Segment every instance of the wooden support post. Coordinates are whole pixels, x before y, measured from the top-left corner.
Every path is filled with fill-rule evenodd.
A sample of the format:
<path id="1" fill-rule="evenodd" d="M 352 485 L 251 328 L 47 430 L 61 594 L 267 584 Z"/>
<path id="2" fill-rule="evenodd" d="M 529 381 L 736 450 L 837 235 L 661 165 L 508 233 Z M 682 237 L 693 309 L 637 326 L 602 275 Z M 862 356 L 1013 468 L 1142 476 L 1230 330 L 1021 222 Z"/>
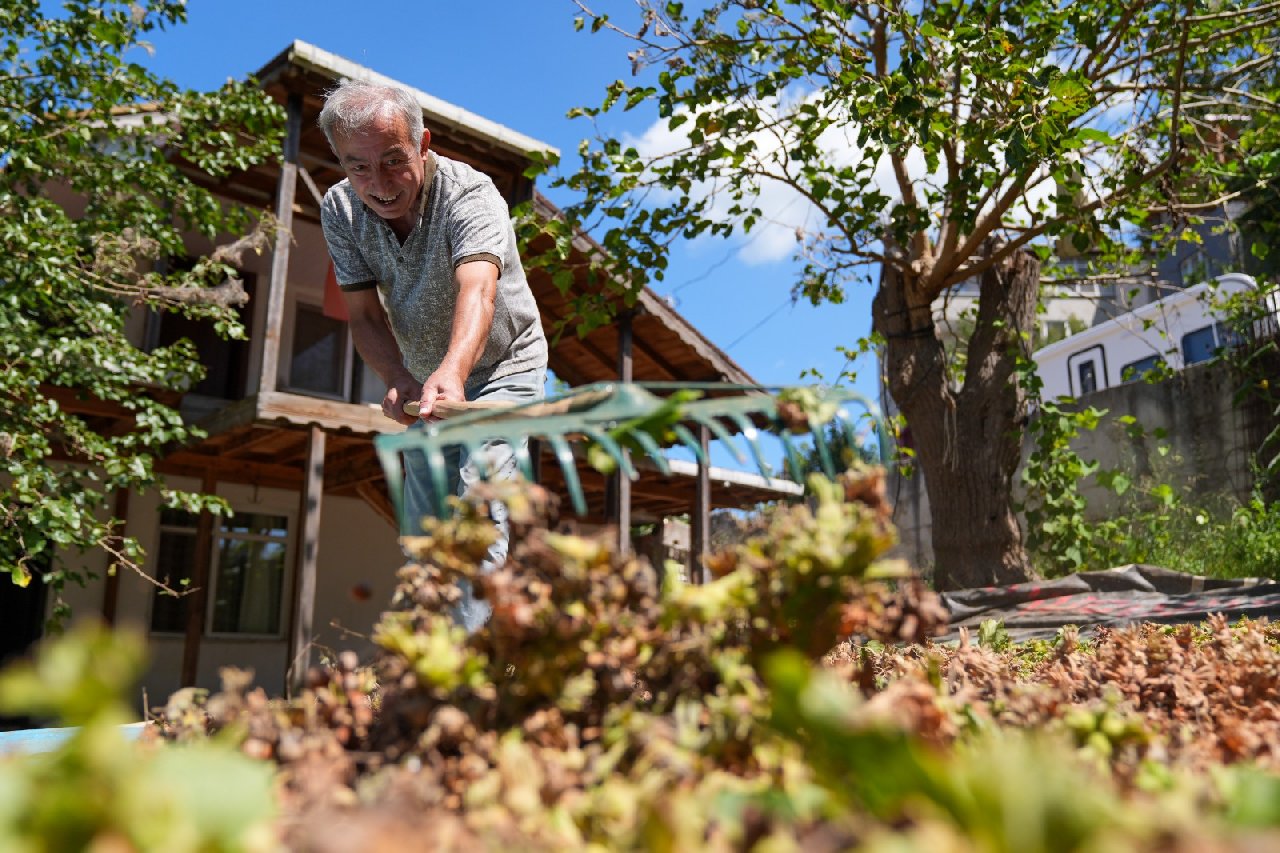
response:
<path id="1" fill-rule="evenodd" d="M 299 517 L 303 522 L 297 542 L 292 601 L 291 639 L 289 649 L 291 695 L 297 696 L 303 686 L 310 665 L 317 581 L 318 554 L 323 490 L 326 435 L 321 426 L 311 425 L 308 443 L 307 464 L 300 499 Z"/>
<path id="2" fill-rule="evenodd" d="M 616 521 L 618 532 L 618 552 L 624 555 L 631 552 L 632 546 L 630 533 L 632 513 L 632 482 L 619 470 L 612 475 L 611 481 L 616 501 Z M 625 311 L 618 316 L 618 372 L 620 380 L 625 383 L 633 382 L 633 311 Z"/>
<path id="3" fill-rule="evenodd" d="M 250 389 L 251 393 L 271 392 L 277 390 L 280 359 L 281 330 L 283 325 L 292 235 L 293 211 L 296 195 L 298 175 L 298 157 L 301 130 L 302 96 L 295 93 L 289 95 L 287 103 L 287 132 L 283 154 L 283 160 L 277 188 L 275 214 L 279 228 L 274 245 L 270 278 L 268 286 L 266 319 L 261 337 L 260 370 L 251 372 L 250 385 L 256 381 L 257 386 Z"/>
<path id="4" fill-rule="evenodd" d="M 704 583 L 708 579 L 703 563 L 703 559 L 709 551 L 711 493 L 709 469 L 709 428 L 699 423 L 696 430 L 696 435 L 704 458 L 698 462 L 695 491 L 695 499 L 691 514 L 690 569 L 692 583 Z"/>
<path id="5" fill-rule="evenodd" d="M 194 561 L 190 583 L 190 589 L 185 598 L 187 602 L 186 620 L 181 677 L 181 687 L 195 686 L 197 679 L 200 650 L 206 615 L 213 554 L 213 538 L 215 519 L 212 513 L 206 511 L 200 514 L 197 526 Z M 216 475 L 212 469 L 206 469 L 200 489 L 203 494 L 211 494 L 216 491 L 217 483 Z"/>
<path id="6" fill-rule="evenodd" d="M 116 625 L 120 579 L 119 574 L 121 568 L 113 563 L 108 556 L 109 563 L 105 578 L 102 610 L 103 620 L 109 626 Z M 115 494 L 113 518 L 119 522 L 120 533 L 111 537 L 111 547 L 118 552 L 121 548 L 127 527 L 127 521 L 129 502 L 129 492 L 125 489 L 118 489 Z"/>

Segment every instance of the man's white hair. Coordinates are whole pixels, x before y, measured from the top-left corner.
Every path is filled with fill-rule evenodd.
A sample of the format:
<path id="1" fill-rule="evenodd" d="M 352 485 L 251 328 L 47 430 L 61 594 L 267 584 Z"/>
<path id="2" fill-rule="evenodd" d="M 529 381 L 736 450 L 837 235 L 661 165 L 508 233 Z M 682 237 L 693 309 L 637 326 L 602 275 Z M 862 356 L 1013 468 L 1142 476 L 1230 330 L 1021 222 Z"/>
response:
<path id="1" fill-rule="evenodd" d="M 398 87 L 345 79 L 326 93 L 326 100 L 317 122 L 336 155 L 335 135 L 346 136 L 363 131 L 377 119 L 388 113 L 402 115 L 408 129 L 411 141 L 415 148 L 420 146 L 424 130 L 421 106 L 409 91 Z"/>

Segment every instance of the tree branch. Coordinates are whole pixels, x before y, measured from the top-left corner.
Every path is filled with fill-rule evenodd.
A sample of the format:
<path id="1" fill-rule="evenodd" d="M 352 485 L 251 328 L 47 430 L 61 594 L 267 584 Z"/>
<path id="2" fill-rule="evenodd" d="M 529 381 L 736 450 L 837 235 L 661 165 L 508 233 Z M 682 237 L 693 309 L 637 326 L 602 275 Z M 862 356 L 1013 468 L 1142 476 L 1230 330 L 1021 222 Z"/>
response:
<path id="1" fill-rule="evenodd" d="M 1280 109 L 1280 102 L 1275 101 L 1248 91 L 1232 87 L 1223 87 L 1222 91 L 1248 100 L 1253 101 L 1273 110 Z"/>
<path id="2" fill-rule="evenodd" d="M 999 262 L 1043 234 L 1051 224 L 1058 222 L 1059 218 L 1055 217 L 1027 231 L 1023 235 L 1001 247 L 998 251 L 969 265 L 959 268 L 940 284 L 943 289 L 950 287 L 966 279 L 979 274 L 994 264 Z M 1100 197 L 1079 208 L 1078 214 L 1087 214 L 1118 201 L 1138 187 L 1148 184 L 1168 171 L 1175 163 L 1175 158 L 1167 155 L 1162 161 L 1142 175 L 1131 181 L 1127 187 L 1107 196 Z"/>
<path id="3" fill-rule="evenodd" d="M 1095 74 L 1090 69 L 1096 63 L 1100 65 L 1111 57 L 1123 42 L 1124 34 L 1136 13 L 1146 7 L 1144 0 L 1132 0 L 1131 4 L 1111 29 L 1110 34 L 1105 42 L 1086 58 L 1081 66 L 1081 73 L 1091 80 L 1101 79 L 1107 75 Z"/>
<path id="4" fill-rule="evenodd" d="M 980 215 L 973 230 L 963 242 L 960 249 L 952 257 L 957 258 L 957 265 L 964 265 L 977 248 L 995 229 L 1000 227 L 1004 216 L 1025 190 L 1025 186 L 1039 166 L 1028 169 L 1024 168 L 1012 182 L 1008 190 L 987 215 Z M 939 265 L 924 285 L 928 292 L 944 289 L 957 273 L 947 276 L 944 280 L 940 281 L 947 272 L 946 267 Z M 951 270 L 958 269 L 952 265 Z"/>
<path id="5" fill-rule="evenodd" d="M 1181 150 L 1181 135 L 1180 126 L 1183 92 L 1183 81 L 1185 70 L 1190 29 L 1190 23 L 1184 14 L 1179 42 L 1178 60 L 1176 66 L 1172 96 L 1172 111 L 1170 127 L 1170 157 L 1175 157 L 1179 155 Z M 1185 8 L 1188 13 L 1194 0 L 1187 0 Z"/>
<path id="6" fill-rule="evenodd" d="M 1199 23 L 1245 17 L 1256 16 L 1264 12 L 1280 9 L 1280 0 L 1274 2 L 1265 3 L 1246 9 L 1237 9 L 1202 15 L 1189 15 L 1184 19 L 1189 23 Z"/>
<path id="7" fill-rule="evenodd" d="M 1264 19 L 1252 21 L 1230 29 L 1215 32 L 1210 36 L 1189 40 L 1184 47 L 1182 44 L 1168 45 L 1156 49 L 1147 54 L 1139 54 L 1128 58 L 1097 74 L 1093 79 L 1102 79 L 1139 64 L 1143 61 L 1183 50 L 1192 51 L 1222 41 L 1232 36 L 1268 27 L 1280 23 L 1280 15 L 1274 15 Z"/>

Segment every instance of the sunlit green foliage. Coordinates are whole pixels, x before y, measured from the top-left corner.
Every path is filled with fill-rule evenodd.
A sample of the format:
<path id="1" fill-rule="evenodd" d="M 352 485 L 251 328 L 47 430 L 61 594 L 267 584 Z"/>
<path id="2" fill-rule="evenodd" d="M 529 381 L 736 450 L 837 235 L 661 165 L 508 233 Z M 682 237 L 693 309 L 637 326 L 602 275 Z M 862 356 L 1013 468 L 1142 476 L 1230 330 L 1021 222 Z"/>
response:
<path id="1" fill-rule="evenodd" d="M 163 394 L 191 386 L 203 370 L 189 341 L 145 352 L 125 339 L 125 319 L 130 309 L 182 310 L 216 323 L 225 334 L 242 334 L 232 308 L 244 295 L 227 252 L 180 266 L 186 272 L 151 271 L 157 260 L 185 257 L 182 233 L 189 230 L 214 240 L 247 233 L 255 223 L 251 212 L 225 206 L 182 173 L 183 162 L 217 178 L 272 156 L 280 143 L 281 110 L 253 85 L 231 82 L 213 94 L 183 91 L 141 66 L 147 33 L 185 20 L 185 5 L 174 1 L 68 0 L 61 9 L 37 0 L 11 0 L 0 8 L 0 311 L 0 577 L 25 586 L 36 574 L 55 587 L 82 574 L 72 561 L 85 549 L 106 548 L 110 563 L 128 563 L 139 555 L 136 541 L 115 539 L 107 501 L 114 491 L 159 486 L 153 459 L 161 448 L 194 436 Z M 101 401 L 132 419 L 115 431 L 67 410 L 68 401 Z M 166 494 L 166 501 L 196 509 L 208 502 L 189 494 Z"/>
<path id="2" fill-rule="evenodd" d="M 275 813 L 272 769 L 239 753 L 231 744 L 209 741 L 177 747 L 128 741 L 119 726 L 131 718 L 123 699 L 143 670 L 142 637 L 83 627 L 42 648 L 34 662 L 0 673 L 0 713 L 41 715 L 78 727 L 56 751 L 32 754 L 0 755 L 0 849 L 22 853 L 113 849 L 155 853 L 246 853 L 278 849 L 271 821 Z"/>
<path id="3" fill-rule="evenodd" d="M 1242 176 L 1265 188 L 1280 171 L 1267 137 L 1236 133 L 1240 123 L 1275 106 L 1258 84 L 1276 69 L 1277 9 L 1269 3 L 1155 4 L 1127 0 L 901 3 L 868 4 L 809 0 L 724 0 L 695 4 L 641 0 L 638 15 L 623 22 L 580 2 L 582 28 L 629 39 L 634 77 L 609 84 L 600 103 L 571 111 L 606 129 L 609 113 L 635 111 L 660 123 L 641 140 L 601 131 L 580 146 L 581 165 L 554 181 L 578 197 L 554 223 L 525 222 L 531 266 L 546 265 L 567 289 L 573 229 L 586 229 L 606 250 L 588 260 L 601 284 L 633 293 L 643 284 L 662 280 L 673 243 L 706 235 L 737 237 L 780 225 L 794 230 L 799 273 L 788 285 L 795 299 L 841 303 L 851 285 L 880 285 L 873 311 L 888 389 L 910 423 L 921 470 L 940 489 L 951 465 L 965 478 L 987 480 L 1009 512 L 1014 477 L 997 464 L 1019 441 L 1027 402 L 1006 379 L 1038 287 L 1035 264 L 1014 262 L 1027 250 L 1046 260 L 1061 240 L 1120 269 L 1172 242 L 1238 188 Z M 961 557 L 998 538 L 1001 552 L 980 557 L 1014 570 L 1026 564 L 1013 524 L 986 524 L 993 510 L 934 495 L 932 517 L 940 581 L 981 579 Z M 984 290 L 970 340 L 964 388 L 952 385 L 933 307 L 948 288 L 1005 269 L 1009 275 Z M 582 304 L 584 325 L 608 321 L 607 308 Z M 1003 440 L 983 440 L 981 426 L 997 416 Z"/>

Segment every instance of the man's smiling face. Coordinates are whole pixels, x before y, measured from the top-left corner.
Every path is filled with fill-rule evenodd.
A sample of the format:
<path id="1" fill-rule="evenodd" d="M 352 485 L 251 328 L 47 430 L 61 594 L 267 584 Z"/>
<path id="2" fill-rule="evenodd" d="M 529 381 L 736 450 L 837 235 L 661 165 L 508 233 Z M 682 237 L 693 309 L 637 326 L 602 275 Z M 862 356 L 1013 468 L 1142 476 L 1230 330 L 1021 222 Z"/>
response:
<path id="1" fill-rule="evenodd" d="M 425 131 L 420 145 L 413 145 L 405 122 L 400 115 L 387 110 L 360 132 L 347 135 L 337 134 L 334 141 L 340 162 L 359 198 L 376 214 L 389 222 L 402 238 L 416 225 L 419 194 L 423 186 L 426 154 L 430 138 L 429 132 Z"/>

